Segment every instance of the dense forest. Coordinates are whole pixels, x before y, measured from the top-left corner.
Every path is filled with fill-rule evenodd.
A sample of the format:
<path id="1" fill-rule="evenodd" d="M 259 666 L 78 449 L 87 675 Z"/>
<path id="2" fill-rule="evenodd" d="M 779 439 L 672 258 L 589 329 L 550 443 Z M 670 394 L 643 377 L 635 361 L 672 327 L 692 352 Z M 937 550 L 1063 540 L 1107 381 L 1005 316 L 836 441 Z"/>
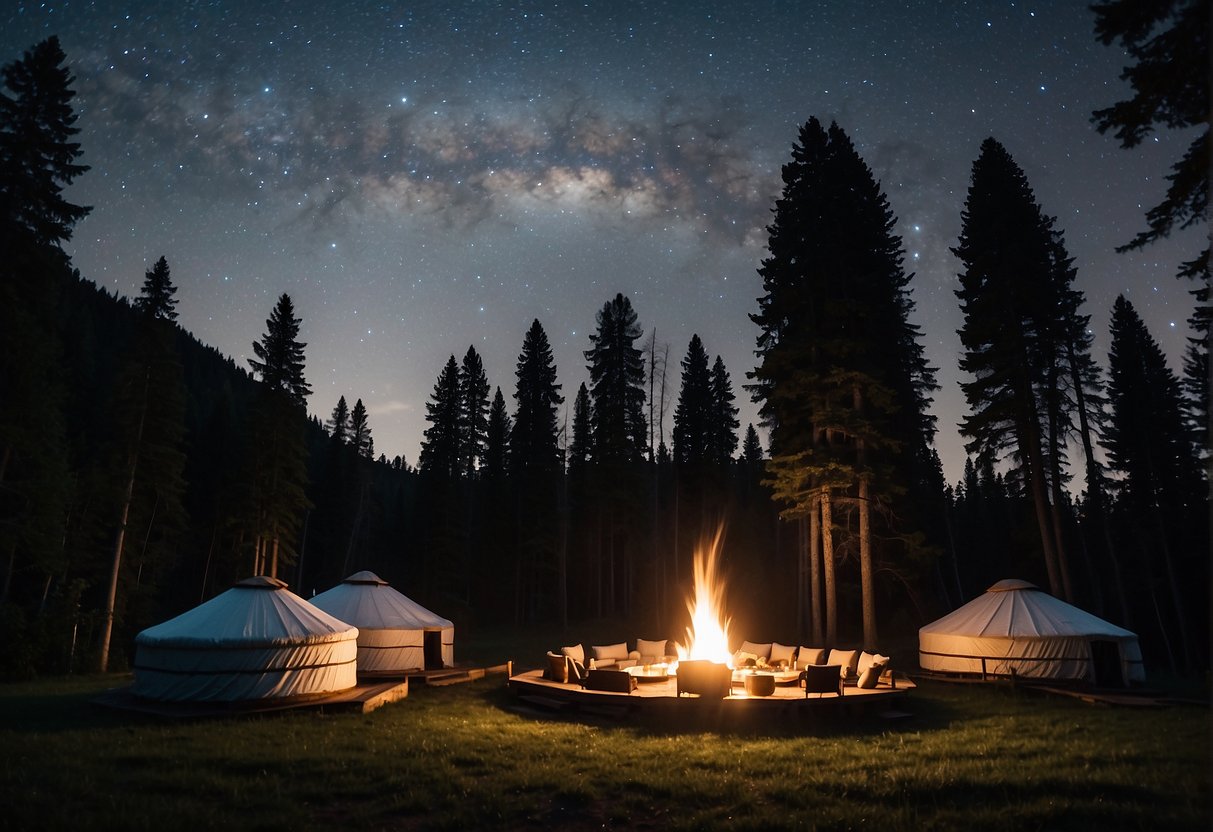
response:
<path id="1" fill-rule="evenodd" d="M 366 568 L 468 630 L 624 618 L 680 636 L 695 547 L 725 527 L 724 561 L 735 630 L 763 639 L 879 647 L 881 636 L 903 636 L 1005 577 L 1019 577 L 1141 634 L 1148 667 L 1186 672 L 1208 664 L 1208 255 L 1183 267 L 1197 282 L 1194 339 L 1178 376 L 1128 300 L 1115 301 L 1106 365 L 1092 354 L 1089 316 L 1060 224 L 1039 204 L 1022 169 L 995 138 L 983 143 L 973 165 L 956 248 L 966 412 L 961 426 L 970 454 L 961 482 L 947 484 L 933 448 L 935 371 L 924 358 L 895 212 L 844 128 L 809 118 L 795 138 L 771 219 L 756 308 L 755 367 L 729 368 L 710 352 L 710 332 L 679 346 L 660 343 L 624 294 L 602 299 L 584 353 L 590 383 L 568 391 L 559 382 L 543 321 L 520 335 L 515 377 L 489 380 L 474 346 L 437 369 L 417 466 L 376 453 L 367 411 L 355 390 L 309 417 L 304 310 L 284 293 L 267 313 L 265 331 L 248 333 L 255 357 L 241 367 L 178 326 L 171 251 L 155 261 L 137 298 L 118 298 L 78 273 L 60 246 L 90 209 L 66 201 L 63 188 L 88 171 L 72 108 L 72 77 L 54 37 L 4 66 L 0 100 L 0 590 L 1 676 L 125 668 L 138 631 L 202 602 L 249 574 L 276 574 L 306 597 Z M 1207 217 L 1207 179 L 1195 178 L 1196 195 L 1180 193 L 1146 217 L 1154 233 Z M 1096 122 L 1131 148 L 1152 125 L 1145 107 L 1096 112 Z M 1099 32 L 1146 65 L 1151 53 L 1110 3 Z M 757 402 L 770 448 L 737 419 L 739 394 Z M 1181 95 L 1154 85 L 1134 95 Z"/>

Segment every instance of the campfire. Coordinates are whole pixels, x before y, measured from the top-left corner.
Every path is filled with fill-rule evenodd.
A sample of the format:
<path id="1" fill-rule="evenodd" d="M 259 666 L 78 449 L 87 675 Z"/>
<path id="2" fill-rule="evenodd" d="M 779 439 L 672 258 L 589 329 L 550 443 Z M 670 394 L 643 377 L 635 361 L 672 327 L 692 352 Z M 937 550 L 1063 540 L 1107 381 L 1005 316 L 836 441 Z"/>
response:
<path id="1" fill-rule="evenodd" d="M 694 560 L 694 595 L 686 601 L 691 617 L 691 625 L 687 629 L 687 645 L 676 644 L 676 652 L 679 662 L 686 660 L 702 660 L 731 666 L 732 655 L 729 649 L 728 630 L 730 619 L 724 617 L 724 582 L 716 573 L 724 530 L 720 526 L 710 544 L 697 547 Z"/>

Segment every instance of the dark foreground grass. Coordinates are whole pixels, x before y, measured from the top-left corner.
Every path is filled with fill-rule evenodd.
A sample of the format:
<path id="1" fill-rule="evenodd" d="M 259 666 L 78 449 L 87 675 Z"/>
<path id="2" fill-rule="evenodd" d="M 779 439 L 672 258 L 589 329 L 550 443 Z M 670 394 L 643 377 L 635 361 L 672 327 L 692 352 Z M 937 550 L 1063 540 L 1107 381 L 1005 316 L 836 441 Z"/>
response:
<path id="1" fill-rule="evenodd" d="M 1210 824 L 1210 726 L 1208 709 L 1193 706 L 1154 710 L 1100 707 L 1004 688 L 925 683 L 899 706 L 913 714 L 906 718 L 732 726 L 710 730 L 542 718 L 518 712 L 502 676 L 446 688 L 413 687 L 409 698 L 365 716 L 306 712 L 183 723 L 106 712 L 89 705 L 90 696 L 125 679 L 111 676 L 0 686 L 0 821 L 0 829 L 512 829 L 529 828 L 742 829 L 831 828 L 918 829 L 1208 829 Z"/>

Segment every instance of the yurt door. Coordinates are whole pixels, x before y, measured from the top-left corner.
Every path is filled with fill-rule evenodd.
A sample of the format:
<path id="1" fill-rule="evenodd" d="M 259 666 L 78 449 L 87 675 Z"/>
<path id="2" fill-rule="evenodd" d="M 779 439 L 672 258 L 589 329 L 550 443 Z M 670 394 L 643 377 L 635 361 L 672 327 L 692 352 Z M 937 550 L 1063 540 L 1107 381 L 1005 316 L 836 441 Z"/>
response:
<path id="1" fill-rule="evenodd" d="M 1089 641 L 1094 672 L 1094 684 L 1099 687 L 1125 687 L 1125 681 L 1120 646 L 1119 642 L 1108 640 L 1093 640 Z"/>
<path id="2" fill-rule="evenodd" d="M 440 670 L 444 668 L 442 657 L 442 630 L 426 630 L 423 634 L 423 646 L 425 670 Z"/>

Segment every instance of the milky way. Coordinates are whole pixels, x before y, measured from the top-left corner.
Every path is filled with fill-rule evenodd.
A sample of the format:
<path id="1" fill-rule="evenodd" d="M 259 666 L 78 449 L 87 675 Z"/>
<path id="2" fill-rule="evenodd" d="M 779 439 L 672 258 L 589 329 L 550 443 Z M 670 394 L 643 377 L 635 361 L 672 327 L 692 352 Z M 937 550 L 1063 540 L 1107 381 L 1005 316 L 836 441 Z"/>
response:
<path id="1" fill-rule="evenodd" d="M 1102 362 L 1112 300 L 1124 292 L 1178 367 L 1193 302 L 1173 273 L 1201 247 L 1197 231 L 1128 256 L 1112 251 L 1140 230 L 1188 136 L 1164 133 L 1131 152 L 1093 131 L 1089 112 L 1125 97 L 1123 52 L 1096 44 L 1084 4 L 1056 4 L 722 3 L 101 3 L 20 4 L 0 14 L 0 60 L 9 61 L 43 37 L 58 33 L 75 77 L 86 173 L 68 195 L 94 208 L 68 248 L 83 276 L 129 297 L 137 294 L 147 267 L 164 254 L 179 290 L 181 324 L 243 364 L 279 293 L 291 293 L 303 322 L 312 412 L 325 417 L 341 395 L 367 403 L 377 451 L 416 462 L 427 400 L 446 357 L 476 345 L 491 379 L 509 397 L 523 334 L 536 317 L 549 333 L 567 402 L 586 376 L 583 356 L 597 309 L 618 291 L 630 296 L 644 327 L 669 347 L 671 396 L 677 391 L 677 365 L 693 332 L 724 359 L 738 391 L 753 363 L 755 298 L 769 212 L 798 126 L 811 116 L 839 120 L 880 180 L 897 215 L 928 357 L 940 370 L 938 446 L 950 481 L 958 478 L 964 450 L 955 429 L 964 406 L 957 384 L 956 240 L 970 167 L 982 139 L 991 134 L 1006 145 L 1027 174 L 1046 213 L 1057 216 L 1077 265 Z M 743 393 L 742 424 L 756 418 Z"/>

